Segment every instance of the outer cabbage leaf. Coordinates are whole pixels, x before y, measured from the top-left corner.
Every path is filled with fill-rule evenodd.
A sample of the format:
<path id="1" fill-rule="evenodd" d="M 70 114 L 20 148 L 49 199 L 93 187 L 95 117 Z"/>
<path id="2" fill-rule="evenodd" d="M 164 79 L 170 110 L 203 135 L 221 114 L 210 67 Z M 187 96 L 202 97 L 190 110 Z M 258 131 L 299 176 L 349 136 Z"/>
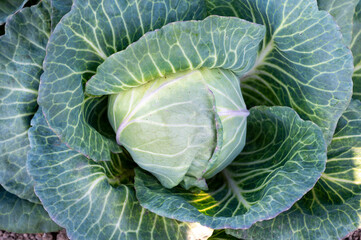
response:
<path id="1" fill-rule="evenodd" d="M 50 0 L 51 8 L 51 21 L 52 31 L 56 27 L 62 17 L 71 10 L 71 7 L 73 3 L 73 0 Z"/>
<path id="2" fill-rule="evenodd" d="M 348 47 L 350 44 L 352 39 L 353 25 L 353 14 L 355 11 L 356 4 L 360 1 L 358 0 L 317 0 L 319 9 L 324 10 L 330 13 L 335 19 L 341 30 L 342 35 L 343 35 L 344 42 Z"/>
<path id="3" fill-rule="evenodd" d="M 44 73 L 42 77 L 42 83 L 39 90 L 39 105 L 43 106 L 44 113 L 51 127 L 61 139 L 74 149 L 95 160 L 110 160 L 110 152 L 118 152 L 122 150 L 113 139 L 108 139 L 100 134 L 86 122 L 83 111 L 85 97 L 82 89 L 84 82 L 88 80 L 90 76 L 94 74 L 97 67 L 110 55 L 125 48 L 130 44 L 138 39 L 147 32 L 161 27 L 167 23 L 189 19 L 202 19 L 205 14 L 203 1 L 177 1 L 163 0 L 159 1 L 141 0 L 132 1 L 98 0 L 80 0 L 75 2 L 70 12 L 63 18 L 54 31 L 47 47 L 47 55 L 44 65 Z"/>
<path id="4" fill-rule="evenodd" d="M 356 7 L 356 8 L 353 20 L 353 32 L 352 41 L 350 46 L 354 57 L 354 67 L 355 65 L 353 76 L 354 87 L 353 90 L 353 98 L 355 98 L 361 100 L 361 1 L 359 1 Z"/>
<path id="5" fill-rule="evenodd" d="M 254 64 L 256 56 L 256 52 L 260 42 L 264 36 L 265 31 L 264 27 L 257 24 L 253 24 L 237 18 L 211 16 L 201 21 L 192 21 L 180 22 L 169 24 L 156 31 L 148 33 L 138 41 L 130 46 L 125 50 L 117 53 L 108 58 L 97 70 L 97 74 L 92 77 L 87 83 L 86 92 L 93 95 L 115 94 L 128 89 L 139 86 L 155 79 L 174 73 L 182 71 L 204 68 L 218 68 L 229 69 L 241 76 L 252 68 Z"/>
<path id="6" fill-rule="evenodd" d="M 0 3 L 0 25 L 6 22 L 7 18 L 23 7 L 28 0 L 2 0 Z"/>
<path id="7" fill-rule="evenodd" d="M 245 100 L 248 106 L 265 105 L 282 105 L 289 106 L 296 110 L 303 119 L 308 119 L 320 126 L 323 131 L 327 144 L 331 141 L 338 120 L 347 107 L 352 96 L 352 84 L 351 77 L 353 69 L 351 52 L 343 43 L 341 34 L 332 17 L 324 11 L 319 11 L 315 0 L 310 0 L 219 0 L 207 0 L 209 14 L 233 16 L 265 25 L 267 29 L 267 33 L 261 48 L 254 68 L 241 79 Z"/>
<path id="8" fill-rule="evenodd" d="M 40 76 L 42 72 L 42 64 L 46 53 L 45 49 L 50 33 L 50 5 L 48 1 L 43 1 L 35 6 L 21 10 L 8 20 L 6 27 L 6 34 L 0 37 L 0 106 L 0 182 L 6 190 L 20 197 L 33 202 L 39 202 L 38 198 L 34 195 L 33 182 L 26 170 L 25 164 L 28 152 L 30 148 L 27 131 L 30 126 L 30 121 L 37 108 L 37 96 Z"/>
<path id="9" fill-rule="evenodd" d="M 159 215 L 175 218 L 181 221 L 198 222 L 204 225 L 215 229 L 228 228 L 248 228 L 255 222 L 271 218 L 288 209 L 308 191 L 312 188 L 321 175 L 325 167 L 326 157 L 326 146 L 321 129 L 311 122 L 300 119 L 296 112 L 287 107 L 256 107 L 251 109 L 251 113 L 248 119 L 247 134 L 247 142 L 245 148 L 236 160 L 219 174 L 208 182 L 209 191 L 191 192 L 178 187 L 171 189 L 164 188 L 155 178 L 139 169 L 136 169 L 135 185 L 137 196 L 142 206 Z"/>
<path id="10" fill-rule="evenodd" d="M 318 0 L 319 8 L 328 11 L 335 19 L 340 26 L 345 41 L 347 45 L 351 48 L 354 58 L 354 65 L 355 67 L 353 75 L 353 80 L 354 84 L 353 89 L 353 98 L 357 99 L 361 99 L 361 49 L 360 45 L 361 39 L 361 0 L 344 0 L 340 1 L 330 0 Z"/>
<path id="11" fill-rule="evenodd" d="M 52 232 L 62 229 L 51 220 L 41 204 L 36 204 L 20 198 L 8 192 L 0 186 L 0 229 L 13 232 L 22 233 L 29 233 Z"/>
<path id="12" fill-rule="evenodd" d="M 341 239 L 348 234 L 361 226 L 361 209 L 360 204 L 361 200 L 361 102 L 357 100 L 353 100 L 348 108 L 339 120 L 335 134 L 331 143 L 328 148 L 328 157 L 326 169 L 316 186 L 290 209 L 271 220 L 257 223 L 247 230 L 241 231 L 225 230 L 230 234 L 247 239 L 291 239 L 312 239 Z"/>
<path id="13" fill-rule="evenodd" d="M 79 240 L 127 239 L 186 239 L 192 236 L 192 225 L 161 217 L 154 214 L 141 207 L 136 198 L 132 183 L 109 185 L 114 182 L 111 178 L 114 173 L 109 166 L 114 162 L 107 162 L 97 163 L 88 159 L 81 154 L 69 148 L 61 142 L 48 126 L 40 108 L 32 121 L 33 127 L 28 131 L 32 148 L 29 154 L 28 167 L 30 173 L 36 181 L 35 190 L 49 214 L 58 224 L 66 228 L 70 238 Z M 122 164 L 118 164 L 118 171 Z"/>

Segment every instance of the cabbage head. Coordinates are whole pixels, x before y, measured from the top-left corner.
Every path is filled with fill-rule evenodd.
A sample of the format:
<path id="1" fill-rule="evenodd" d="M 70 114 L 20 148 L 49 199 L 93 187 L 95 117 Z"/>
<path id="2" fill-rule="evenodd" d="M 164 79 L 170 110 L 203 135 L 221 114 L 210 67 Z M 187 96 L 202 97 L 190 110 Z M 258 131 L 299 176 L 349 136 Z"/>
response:
<path id="1" fill-rule="evenodd" d="M 207 189 L 205 178 L 210 178 L 225 168 L 242 150 L 245 144 L 246 126 L 246 119 L 249 114 L 242 96 L 238 79 L 232 72 L 219 69 L 210 70 L 205 68 L 203 69 L 177 73 L 158 78 L 143 85 L 110 96 L 108 108 L 108 118 L 116 134 L 117 143 L 125 147 L 139 166 L 155 175 L 160 182 L 167 188 L 171 188 L 182 182 L 186 188 L 197 186 L 203 189 Z"/>

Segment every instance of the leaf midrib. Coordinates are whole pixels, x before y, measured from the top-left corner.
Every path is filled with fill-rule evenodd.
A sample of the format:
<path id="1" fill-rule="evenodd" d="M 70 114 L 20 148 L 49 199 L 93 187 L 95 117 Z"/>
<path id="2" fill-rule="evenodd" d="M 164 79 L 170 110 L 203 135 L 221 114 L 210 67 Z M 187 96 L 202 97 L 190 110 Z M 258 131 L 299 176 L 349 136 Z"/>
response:
<path id="1" fill-rule="evenodd" d="M 238 201 L 242 203 L 243 205 L 247 210 L 251 208 L 251 206 L 243 196 L 241 193 L 239 186 L 237 186 L 236 182 L 231 178 L 230 173 L 227 169 L 224 169 L 222 172 L 226 179 L 229 187 L 234 194 L 238 200 Z"/>

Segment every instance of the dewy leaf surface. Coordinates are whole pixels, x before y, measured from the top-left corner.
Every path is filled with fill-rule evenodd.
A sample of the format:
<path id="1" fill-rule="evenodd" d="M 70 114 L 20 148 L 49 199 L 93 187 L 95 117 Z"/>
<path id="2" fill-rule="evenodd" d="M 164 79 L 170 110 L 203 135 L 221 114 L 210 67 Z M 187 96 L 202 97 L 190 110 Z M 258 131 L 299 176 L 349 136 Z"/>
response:
<path id="1" fill-rule="evenodd" d="M 246 72 L 249 71 L 254 64 L 259 43 L 263 39 L 265 31 L 265 27 L 236 18 L 211 16 L 201 21 L 194 21 L 180 22 L 169 24 L 156 31 L 148 33 L 138 41 L 125 50 L 117 53 L 108 58 L 97 70 L 97 74 L 93 78 L 88 81 L 86 91 L 90 94 L 95 95 L 114 94 L 146 83 L 157 78 L 166 76 L 166 75 L 182 71 L 203 68 L 218 68 L 229 69 L 241 76 Z"/>
<path id="2" fill-rule="evenodd" d="M 353 20 L 353 32 L 352 41 L 350 46 L 354 57 L 354 67 L 355 65 L 353 76 L 354 87 L 353 90 L 353 98 L 355 98 L 361 100 L 361 1 L 359 1 L 356 7 L 356 8 Z"/>
<path id="3" fill-rule="evenodd" d="M 351 77 L 353 69 L 351 52 L 343 43 L 341 34 L 338 27 L 332 17 L 324 11 L 318 11 L 317 1 L 311 0 L 212 0 L 207 0 L 209 14 L 213 14 L 229 16 L 234 16 L 266 26 L 267 33 L 254 68 L 240 80 L 245 99 L 248 106 L 265 105 L 282 105 L 289 106 L 296 110 L 303 119 L 308 119 L 320 126 L 323 131 L 327 144 L 331 141 L 337 122 L 349 103 L 352 93 L 352 84 Z"/>
<path id="4" fill-rule="evenodd" d="M 355 10 L 356 4 L 360 1 L 358 0 L 317 0 L 318 6 L 320 10 L 324 10 L 330 13 L 334 18 L 336 22 L 339 26 L 341 28 L 341 32 L 343 36 L 344 42 L 347 46 L 349 46 L 351 42 L 353 29 L 353 14 L 352 14 Z"/>
<path id="5" fill-rule="evenodd" d="M 36 181 L 35 190 L 52 219 L 65 228 L 70 238 L 80 240 L 127 239 L 131 240 L 140 239 L 186 239 L 191 236 L 191 225 L 160 217 L 150 212 L 140 206 L 135 196 L 134 188 L 131 183 L 114 186 L 110 185 L 108 179 L 108 168 L 87 158 L 81 154 L 68 148 L 65 144 L 61 143 L 59 139 L 51 130 L 47 124 L 40 108 L 32 121 L 33 126 L 29 131 L 32 149 L 29 155 L 28 166 L 29 171 Z"/>
<path id="6" fill-rule="evenodd" d="M 25 165 L 27 157 L 27 153 L 30 149 L 27 131 L 30 126 L 30 121 L 37 108 L 37 96 L 40 76 L 42 72 L 42 65 L 45 55 L 45 49 L 50 33 L 50 5 L 48 1 L 43 1 L 35 6 L 21 10 L 9 19 L 6 25 L 6 34 L 0 37 L 0 114 L 0 182 L 5 189 L 18 196 L 29 200 L 33 202 L 40 202 L 34 193 L 32 180 L 28 174 Z"/>
<path id="7" fill-rule="evenodd" d="M 36 204 L 20 198 L 8 192 L 0 186 L 0 229 L 3 230 L 19 233 L 30 233 L 53 232 L 62 229 L 52 221 L 47 213 L 41 204 Z"/>
<path id="8" fill-rule="evenodd" d="M 0 5 L 0 25 L 6 22 L 7 18 L 23 7 L 28 0 L 1 0 Z"/>
<path id="9" fill-rule="evenodd" d="M 283 213 L 271 220 L 257 223 L 247 230 L 239 231 L 227 230 L 227 232 L 239 237 L 247 239 L 290 239 L 290 235 L 294 239 L 342 239 L 349 233 L 355 230 L 361 226 L 361 211 L 360 207 L 361 191 L 361 102 L 358 100 L 352 100 L 351 104 L 339 120 L 335 134 L 331 143 L 328 148 L 328 158 L 325 171 L 315 187 L 308 193 L 289 210 Z"/>
<path id="10" fill-rule="evenodd" d="M 44 113 L 51 127 L 61 139 L 74 149 L 95 160 L 110 160 L 110 152 L 120 152 L 120 148 L 115 142 L 101 135 L 84 120 L 83 102 L 86 97 L 83 92 L 83 84 L 94 74 L 97 67 L 110 55 L 125 48 L 130 44 L 138 39 L 147 32 L 157 29 L 170 22 L 194 19 L 202 19 L 205 15 L 203 1 L 179 1 L 163 0 L 159 1 L 141 0 L 132 1 L 100 0 L 80 0 L 75 2 L 70 13 L 63 18 L 54 31 L 47 47 L 47 55 L 44 65 L 44 73 L 42 77 L 42 83 L 39 90 L 39 103 L 43 108 Z"/>
<path id="11" fill-rule="evenodd" d="M 140 169 L 136 169 L 135 185 L 137 196 L 142 206 L 157 214 L 177 219 L 181 221 L 198 222 L 205 226 L 217 229 L 226 228 L 248 228 L 255 222 L 274 217 L 281 212 L 288 209 L 308 191 L 312 188 L 323 172 L 326 160 L 326 147 L 321 129 L 311 122 L 301 120 L 295 111 L 287 107 L 256 107 L 251 109 L 251 113 L 248 119 L 247 134 L 247 142 L 245 148 L 239 156 L 233 163 L 214 178 L 208 181 L 209 191 L 191 192 L 178 187 L 171 189 L 166 189 L 153 177 Z"/>

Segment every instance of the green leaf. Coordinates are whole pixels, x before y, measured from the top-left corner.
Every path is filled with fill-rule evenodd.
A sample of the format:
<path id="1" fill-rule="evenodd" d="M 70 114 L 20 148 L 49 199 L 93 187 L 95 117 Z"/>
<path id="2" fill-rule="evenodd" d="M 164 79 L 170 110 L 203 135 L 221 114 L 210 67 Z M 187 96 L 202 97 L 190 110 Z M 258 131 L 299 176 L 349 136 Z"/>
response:
<path id="1" fill-rule="evenodd" d="M 168 189 L 164 188 L 155 178 L 139 169 L 136 169 L 135 185 L 137 196 L 142 206 L 159 215 L 174 218 L 181 221 L 198 222 L 202 225 L 217 229 L 226 228 L 248 228 L 255 222 L 275 217 L 279 213 L 288 209 L 308 191 L 312 188 L 321 175 L 325 167 L 326 157 L 326 145 L 324 141 L 322 132 L 316 125 L 309 121 L 304 121 L 291 109 L 287 107 L 256 107 L 251 109 L 251 113 L 248 119 L 247 134 L 247 142 L 244 150 L 234 162 L 214 178 L 207 182 L 210 190 L 197 192 L 186 191 L 179 187 Z"/>
<path id="2" fill-rule="evenodd" d="M 236 16 L 246 20 L 262 24 L 267 27 L 267 33 L 260 50 L 254 68 L 241 79 L 241 85 L 247 106 L 266 105 L 280 105 L 289 106 L 296 110 L 303 119 L 311 120 L 322 128 L 327 144 L 331 141 L 337 122 L 349 103 L 352 93 L 352 84 L 351 77 L 353 69 L 351 52 L 343 43 L 341 34 L 333 19 L 328 13 L 318 10 L 317 2 L 312 0 L 207 0 L 209 14 L 213 14 L 229 16 Z"/>
<path id="3" fill-rule="evenodd" d="M 0 182 L 6 190 L 20 197 L 36 203 L 40 202 L 34 193 L 32 179 L 28 174 L 25 165 L 28 150 L 30 149 L 27 131 L 30 126 L 30 121 L 37 108 L 37 95 L 40 76 L 42 73 L 42 64 L 46 53 L 45 49 L 50 33 L 50 5 L 47 1 L 43 1 L 37 5 L 30 8 L 26 8 L 16 13 L 13 17 L 9 19 L 6 25 L 6 34 L 0 37 L 0 114 Z"/>
<path id="4" fill-rule="evenodd" d="M 158 1 L 145 0 L 127 1 L 105 0 L 80 0 L 75 2 L 70 12 L 63 18 L 54 31 L 47 47 L 47 55 L 44 65 L 44 73 L 42 77 L 42 83 L 39 90 L 39 105 L 43 106 L 43 111 L 51 127 L 61 139 L 74 149 L 95 160 L 110 160 L 110 152 L 120 152 L 120 148 L 115 142 L 101 135 L 85 120 L 83 103 L 85 98 L 82 88 L 84 83 L 94 74 L 96 69 L 107 57 L 116 52 L 125 49 L 128 45 L 137 40 L 145 33 L 161 27 L 169 22 L 193 19 L 200 19 L 204 17 L 204 4 L 202 0 L 194 1 L 189 0 L 181 1 L 162 0 Z"/>
<path id="5" fill-rule="evenodd" d="M 10 16 L 23 7 L 28 0 L 2 0 L 0 3 L 0 25 L 4 23 L 5 23 L 9 16 Z"/>
<path id="6" fill-rule="evenodd" d="M 104 97 L 96 98 L 90 97 L 85 99 L 83 111 L 84 111 L 84 117 L 87 123 L 91 125 L 94 129 L 104 136 L 109 137 L 107 138 L 115 139 L 116 136 L 112 127 L 109 122 L 107 114 L 108 101 L 108 97 L 106 96 L 102 96 Z"/>
<path id="7" fill-rule="evenodd" d="M 0 186 L 0 229 L 12 232 L 21 233 L 30 233 L 53 232 L 62 229 L 51 220 L 41 204 L 36 204 L 20 198 L 8 192 Z"/>
<path id="8" fill-rule="evenodd" d="M 102 95 L 118 93 L 131 88 L 136 87 L 158 78 L 181 71 L 203 68 L 221 68 L 231 70 L 240 76 L 251 69 L 254 64 L 259 43 L 264 36 L 265 30 L 263 26 L 253 24 L 237 18 L 232 18 L 215 16 L 211 16 L 201 21 L 197 21 L 179 22 L 167 25 L 156 31 L 148 33 L 138 41 L 125 50 L 117 53 L 108 58 L 97 70 L 97 74 L 87 82 L 86 92 L 93 95 Z"/>
<path id="9" fill-rule="evenodd" d="M 331 15 L 335 17 L 336 22 L 340 25 L 344 38 L 345 43 L 350 46 L 354 57 L 354 67 L 353 80 L 354 84 L 353 89 L 353 98 L 361 100 L 361 49 L 360 45 L 361 39 L 361 0 L 344 0 L 340 1 L 332 0 L 318 0 L 319 8 L 328 11 Z"/>
<path id="10" fill-rule="evenodd" d="M 71 7 L 73 3 L 73 0 L 50 0 L 51 8 L 51 21 L 52 31 L 56 27 L 62 17 L 71 10 Z"/>
<path id="11" fill-rule="evenodd" d="M 356 8 L 353 20 L 353 34 L 352 38 L 351 47 L 350 45 L 354 58 L 354 65 L 355 67 L 353 75 L 354 88 L 353 89 L 353 97 L 358 99 L 361 100 L 361 43 L 360 45 L 361 39 L 361 1 L 359 1 Z"/>
<path id="12" fill-rule="evenodd" d="M 290 235 L 294 239 L 341 239 L 351 232 L 357 229 L 361 224 L 361 209 L 360 205 L 361 193 L 361 102 L 357 100 L 352 100 L 351 104 L 339 120 L 334 137 L 328 148 L 328 157 L 326 169 L 316 186 L 289 210 L 283 213 L 271 220 L 257 223 L 248 230 L 240 231 L 227 230 L 227 232 L 239 237 L 250 239 L 290 239 Z"/>
<path id="13" fill-rule="evenodd" d="M 31 122 L 33 126 L 29 131 L 29 136 L 32 148 L 29 154 L 27 165 L 30 173 L 36 181 L 35 190 L 52 219 L 60 225 L 66 228 L 70 238 L 79 240 L 127 239 L 185 239 L 192 236 L 192 225 L 161 217 L 156 215 L 141 207 L 137 201 L 132 183 L 114 185 L 110 185 L 111 179 L 107 178 L 110 170 L 103 165 L 88 159 L 81 154 L 69 148 L 64 144 L 60 142 L 59 138 L 51 131 L 40 109 Z"/>
<path id="14" fill-rule="evenodd" d="M 239 239 L 230 235 L 226 234 L 225 230 L 216 230 L 208 240 L 235 240 Z"/>
<path id="15" fill-rule="evenodd" d="M 356 3 L 357 4 L 359 0 L 317 0 L 318 6 L 320 10 L 324 10 L 330 13 L 334 18 L 336 22 L 339 26 L 341 30 L 341 32 L 343 36 L 344 43 L 348 46 L 350 45 L 352 37 L 353 25 L 353 14 L 351 14 L 355 12 Z"/>

